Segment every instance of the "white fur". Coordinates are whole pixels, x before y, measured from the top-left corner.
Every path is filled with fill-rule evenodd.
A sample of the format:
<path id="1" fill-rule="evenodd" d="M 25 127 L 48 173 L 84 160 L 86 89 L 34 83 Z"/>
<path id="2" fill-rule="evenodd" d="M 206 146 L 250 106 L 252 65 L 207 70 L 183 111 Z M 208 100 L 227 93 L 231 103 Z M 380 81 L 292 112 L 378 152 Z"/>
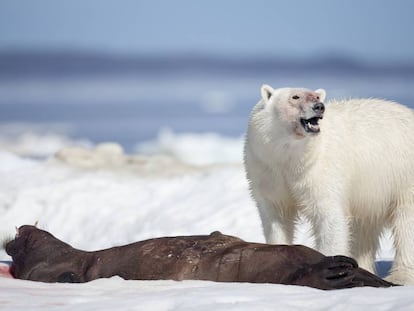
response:
<path id="1" fill-rule="evenodd" d="M 300 124 L 299 116 L 311 104 L 305 101 L 299 102 L 292 101 L 293 94 L 299 94 L 302 100 L 311 90 L 290 88 L 274 89 L 268 86 L 262 86 L 262 99 L 254 108 L 250 117 L 245 146 L 245 167 L 252 195 L 256 202 L 260 213 L 267 243 L 292 244 L 295 221 L 298 215 L 303 215 L 312 222 L 317 248 L 326 255 L 348 255 L 356 258 L 362 267 L 374 272 L 374 262 L 380 236 L 386 226 L 391 228 L 395 243 L 396 255 L 389 280 L 404 284 L 414 284 L 414 111 L 397 103 L 376 99 L 356 99 L 344 101 L 333 101 L 326 104 L 326 110 L 318 133 L 306 133 Z M 320 99 L 324 99 L 325 91 L 317 89 Z"/>

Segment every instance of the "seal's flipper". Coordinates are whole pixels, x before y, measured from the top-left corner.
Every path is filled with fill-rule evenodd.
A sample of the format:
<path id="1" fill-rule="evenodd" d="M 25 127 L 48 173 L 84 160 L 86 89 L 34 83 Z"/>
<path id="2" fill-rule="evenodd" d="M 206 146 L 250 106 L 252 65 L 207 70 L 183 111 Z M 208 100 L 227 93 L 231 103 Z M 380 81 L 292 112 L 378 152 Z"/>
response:
<path id="1" fill-rule="evenodd" d="M 395 284 L 382 279 L 375 275 L 361 268 L 358 268 L 355 272 L 355 277 L 354 281 L 356 282 L 360 282 L 363 284 L 360 286 L 382 287 L 385 287 L 400 286 L 399 284 Z"/>
<path id="2" fill-rule="evenodd" d="M 331 256 L 329 257 L 325 257 L 318 263 L 311 265 L 306 265 L 297 271 L 290 280 L 291 284 L 309 286 L 325 290 L 334 289 L 339 289 L 365 286 L 380 287 L 389 287 L 395 285 L 383 280 L 371 273 L 358 267 L 357 263 L 353 258 L 342 256 Z"/>

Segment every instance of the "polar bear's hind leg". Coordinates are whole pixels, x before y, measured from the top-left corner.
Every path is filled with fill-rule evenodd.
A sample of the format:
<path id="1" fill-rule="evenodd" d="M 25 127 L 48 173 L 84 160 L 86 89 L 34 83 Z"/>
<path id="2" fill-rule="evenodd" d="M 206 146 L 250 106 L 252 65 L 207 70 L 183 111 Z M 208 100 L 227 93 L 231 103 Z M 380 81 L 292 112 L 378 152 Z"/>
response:
<path id="1" fill-rule="evenodd" d="M 394 241 L 395 251 L 395 258 L 391 269 L 391 273 L 387 278 L 387 280 L 391 280 L 397 284 L 414 285 L 414 258 L 413 254 L 414 250 L 414 198 L 407 203 L 397 205 L 393 212 L 392 219 L 392 230 Z"/>

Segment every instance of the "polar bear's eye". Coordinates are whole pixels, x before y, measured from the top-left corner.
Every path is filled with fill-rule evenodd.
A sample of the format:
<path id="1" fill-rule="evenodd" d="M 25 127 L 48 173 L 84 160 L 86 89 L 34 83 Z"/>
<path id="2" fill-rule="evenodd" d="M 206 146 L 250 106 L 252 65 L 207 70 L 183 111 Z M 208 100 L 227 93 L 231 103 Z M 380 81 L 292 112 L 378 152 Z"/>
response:
<path id="1" fill-rule="evenodd" d="M 299 96 L 295 95 L 291 98 L 296 100 L 300 98 Z"/>

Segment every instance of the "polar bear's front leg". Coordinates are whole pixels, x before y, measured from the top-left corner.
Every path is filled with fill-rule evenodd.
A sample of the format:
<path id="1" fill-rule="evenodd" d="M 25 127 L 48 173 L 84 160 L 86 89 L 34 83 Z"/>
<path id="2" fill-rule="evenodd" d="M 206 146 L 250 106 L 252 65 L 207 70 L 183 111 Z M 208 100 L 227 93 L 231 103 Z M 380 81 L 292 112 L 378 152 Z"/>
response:
<path id="1" fill-rule="evenodd" d="M 258 203 L 258 208 L 259 212 L 262 222 L 266 243 L 273 244 L 292 244 L 293 242 L 295 220 L 298 212 L 294 209 L 290 209 L 285 207 L 280 206 L 276 206 L 270 202 L 266 200 L 260 200 Z"/>
<path id="2" fill-rule="evenodd" d="M 372 273 L 375 273 L 375 263 L 376 253 L 379 246 L 379 239 L 384 226 L 382 222 L 377 221 L 377 223 L 374 221 L 370 221 L 366 219 L 362 219 L 359 217 L 355 217 L 349 222 L 351 230 L 351 234 L 352 238 L 350 250 L 353 258 L 356 259 L 360 267 Z M 363 209 L 365 206 L 353 207 L 356 208 Z"/>
<path id="3" fill-rule="evenodd" d="M 341 255 L 348 256 L 350 255 L 349 249 L 350 245 L 350 240 L 349 227 L 343 207 L 339 204 L 332 203 L 332 201 L 325 201 L 323 202 L 319 202 L 317 206 L 314 207 L 313 215 L 310 217 L 315 235 L 316 248 L 322 253 L 327 256 Z"/>

